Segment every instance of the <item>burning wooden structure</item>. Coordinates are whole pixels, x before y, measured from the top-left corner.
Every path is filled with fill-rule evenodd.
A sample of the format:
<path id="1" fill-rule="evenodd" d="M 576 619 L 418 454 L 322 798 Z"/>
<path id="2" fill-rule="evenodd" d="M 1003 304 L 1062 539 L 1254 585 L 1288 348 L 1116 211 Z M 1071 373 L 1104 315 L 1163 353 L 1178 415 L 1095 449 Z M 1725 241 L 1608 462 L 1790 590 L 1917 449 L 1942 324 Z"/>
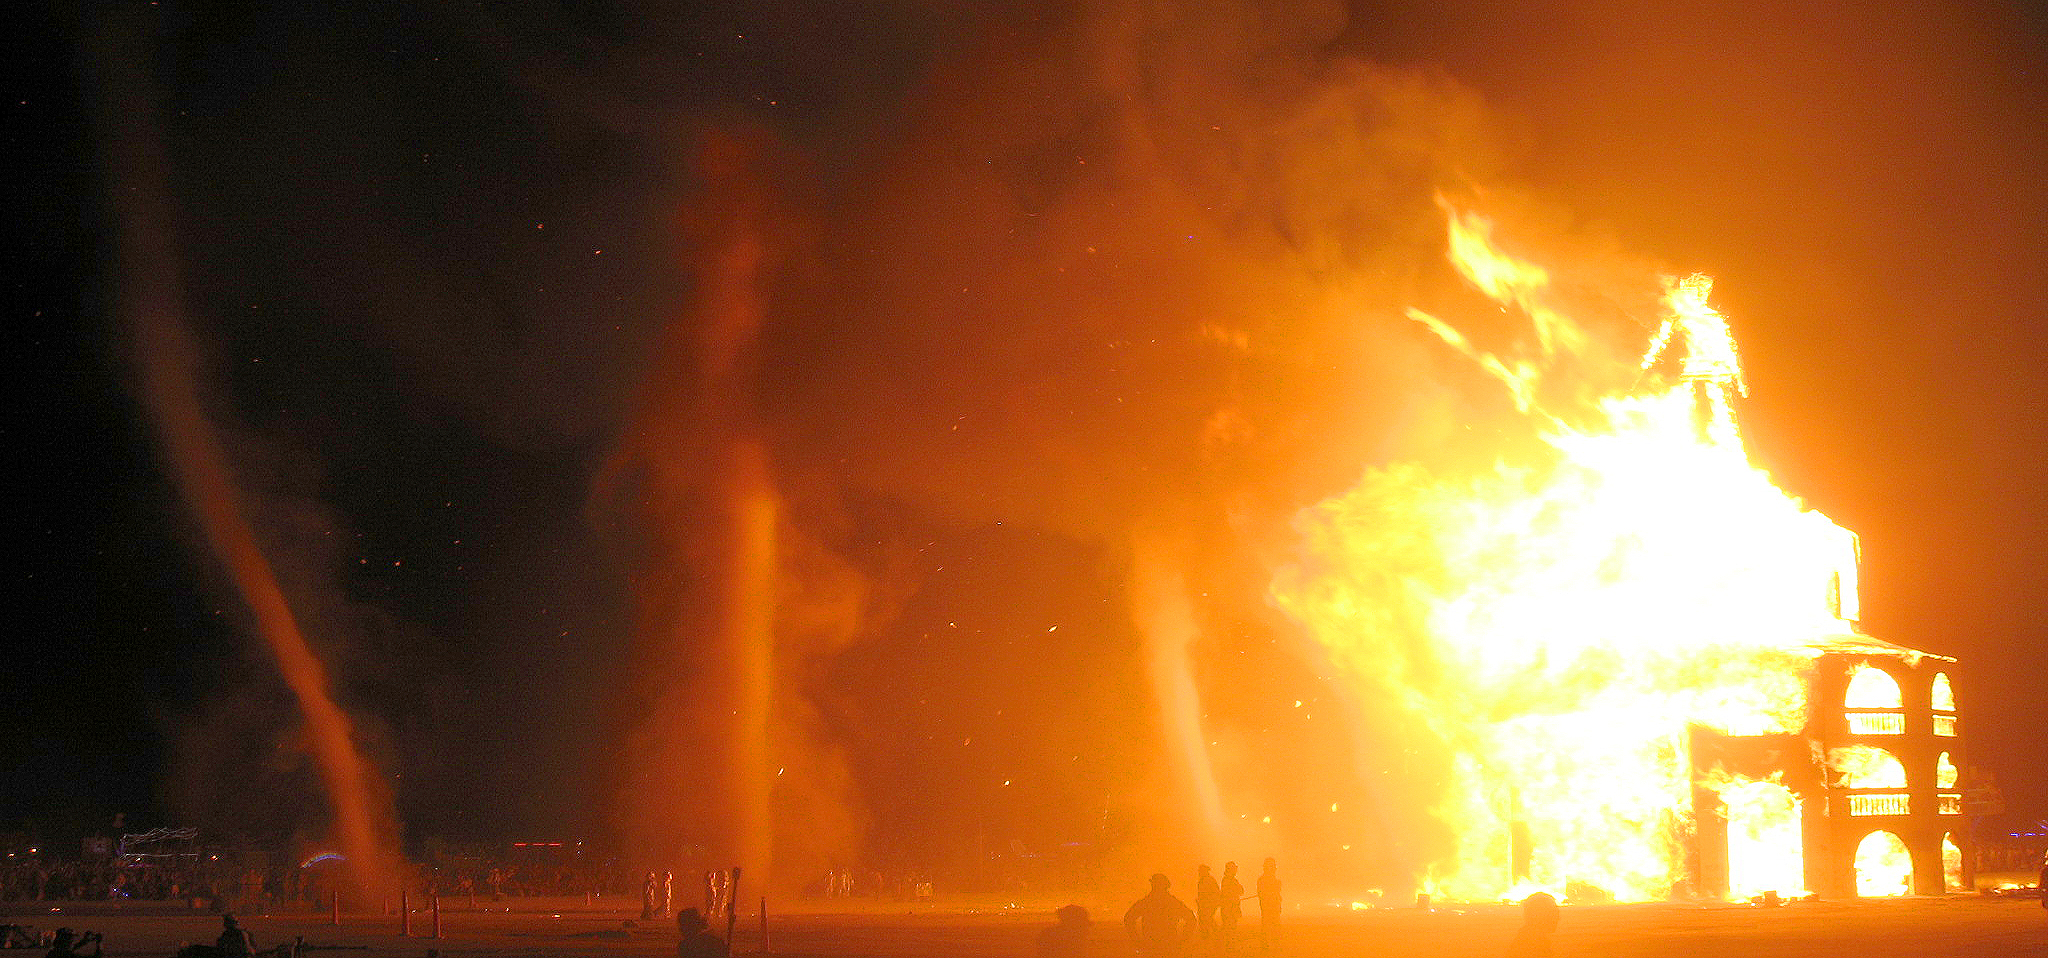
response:
<path id="1" fill-rule="evenodd" d="M 1970 888 L 1974 879 L 1958 769 L 1963 766 L 1959 719 L 1950 674 L 1955 660 L 1852 633 L 1820 641 L 1809 679 L 1808 725 L 1797 734 L 1730 736 L 1697 725 L 1691 730 L 1697 851 L 1691 878 L 1700 894 L 1726 898 L 1742 889 L 1732 878 L 1751 858 L 1788 855 L 1794 848 L 1763 849 L 1744 846 L 1792 837 L 1759 831 L 1715 784 L 1729 776 L 1775 784 L 1797 811 L 1796 851 L 1805 889 L 1826 897 L 1934 894 Z"/>
<path id="2" fill-rule="evenodd" d="M 1336 674 L 1431 736 L 1442 763 L 1405 784 L 1452 845 L 1418 870 L 1417 889 L 1443 898 L 1512 899 L 1537 889 L 1576 898 L 1644 901 L 1692 895 L 1729 899 L 1934 893 L 1971 884 L 1951 659 L 1883 642 L 1860 631 L 1857 537 L 1782 489 L 1748 457 L 1735 409 L 1748 390 L 1727 320 L 1707 301 L 1713 285 L 1705 275 L 1666 279 L 1662 323 L 1634 369 L 1615 370 L 1616 348 L 1569 312 L 1582 298 L 1555 287 L 1550 270 L 1500 251 L 1489 219 L 1447 206 L 1451 259 L 1467 282 L 1532 328 L 1513 352 L 1490 352 L 1450 323 L 1416 309 L 1408 314 L 1505 391 L 1536 443 L 1475 468 L 1393 463 L 1303 514 L 1304 558 L 1276 583 L 1275 599 L 1322 643 Z"/>

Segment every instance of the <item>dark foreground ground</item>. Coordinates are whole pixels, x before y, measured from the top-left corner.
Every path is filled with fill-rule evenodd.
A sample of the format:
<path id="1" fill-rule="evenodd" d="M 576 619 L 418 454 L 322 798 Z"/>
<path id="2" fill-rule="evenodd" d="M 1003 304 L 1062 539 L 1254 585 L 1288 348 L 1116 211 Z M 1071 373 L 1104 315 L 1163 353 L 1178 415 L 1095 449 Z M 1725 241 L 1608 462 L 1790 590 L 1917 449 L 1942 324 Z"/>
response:
<path id="1" fill-rule="evenodd" d="M 1567 907 L 1556 942 L 1557 958 L 1751 958 L 1837 956 L 1844 958 L 2048 958 L 2048 913 L 2036 900 L 1961 897 L 1804 903 L 1769 909 L 1734 906 L 1629 905 Z M 525 899 L 498 910 L 447 909 L 441 940 L 402 937 L 397 916 L 345 915 L 337 928 L 323 915 L 244 916 L 260 948 L 304 935 L 308 958 L 425 958 L 432 950 L 444 958 L 527 958 L 533 956 L 672 957 L 677 938 L 670 924 L 630 922 L 628 913 L 566 900 Z M 773 954 L 796 956 L 1031 956 L 1036 932 L 1050 921 L 1049 908 L 1009 906 L 1000 902 L 954 902 L 937 905 L 871 906 L 859 913 L 816 911 L 774 915 L 769 924 Z M 1379 911 L 1289 910 L 1285 939 L 1273 950 L 1274 958 L 1459 958 L 1501 955 L 1519 920 L 1518 911 L 1504 907 Z M 108 956 L 168 958 L 184 943 L 211 942 L 220 927 L 217 917 L 70 906 L 56 913 L 15 904 L 3 907 L 13 921 L 102 931 Z M 1129 955 L 1114 908 L 1096 905 L 1091 957 Z M 739 954 L 761 949 L 758 917 L 742 915 L 737 936 Z M 429 918 L 423 913 L 414 917 L 416 935 L 427 935 Z"/>

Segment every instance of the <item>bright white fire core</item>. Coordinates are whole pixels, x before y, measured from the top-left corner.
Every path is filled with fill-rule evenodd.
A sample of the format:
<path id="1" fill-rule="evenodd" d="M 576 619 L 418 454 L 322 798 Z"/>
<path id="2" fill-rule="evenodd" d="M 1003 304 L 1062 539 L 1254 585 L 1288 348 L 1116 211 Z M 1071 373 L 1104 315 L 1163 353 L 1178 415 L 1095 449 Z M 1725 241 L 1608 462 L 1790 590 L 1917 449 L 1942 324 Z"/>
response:
<path id="1" fill-rule="evenodd" d="M 1808 678 L 1819 640 L 1854 631 L 1854 536 L 1784 492 L 1748 460 L 1732 418 L 1732 399 L 1741 389 L 1732 340 L 1691 344 L 1712 354 L 1563 415 L 1541 408 L 1559 377 L 1630 381 L 1590 367 L 1615 351 L 1591 348 L 1593 334 L 1555 306 L 1548 272 L 1496 250 L 1486 219 L 1451 210 L 1452 258 L 1469 282 L 1533 325 L 1538 356 L 1508 358 L 1481 351 L 1448 323 L 1415 311 L 1411 315 L 1507 388 L 1540 440 L 1541 453 L 1462 472 L 1409 461 L 1372 469 L 1357 486 L 1302 513 L 1300 561 L 1277 577 L 1274 599 L 1324 647 L 1342 686 L 1399 722 L 1412 747 L 1441 765 L 1408 786 L 1452 840 L 1417 879 L 1422 889 L 1447 897 L 1494 900 L 1534 888 L 1646 901 L 1666 897 L 1684 880 L 1696 826 L 1688 726 L 1741 735 L 1799 732 L 1806 724 Z M 1802 890 L 1797 803 L 1782 785 L 1721 774 L 1706 778 L 1728 807 L 1732 895 Z M 1698 278 L 1669 281 L 1659 349 L 1727 332 Z"/>

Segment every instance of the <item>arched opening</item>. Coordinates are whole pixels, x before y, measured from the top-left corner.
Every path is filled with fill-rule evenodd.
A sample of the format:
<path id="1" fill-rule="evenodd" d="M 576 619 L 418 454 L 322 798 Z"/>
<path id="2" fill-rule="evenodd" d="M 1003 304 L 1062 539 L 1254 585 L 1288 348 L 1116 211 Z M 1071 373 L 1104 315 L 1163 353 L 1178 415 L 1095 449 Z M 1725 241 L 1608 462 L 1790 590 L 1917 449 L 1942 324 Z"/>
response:
<path id="1" fill-rule="evenodd" d="M 1950 753 L 1944 752 L 1938 756 L 1936 772 L 1936 782 L 1937 788 L 1946 789 L 1955 788 L 1959 779 L 1958 770 L 1952 761 Z"/>
<path id="2" fill-rule="evenodd" d="M 1902 789 L 1907 787 L 1906 772 L 1902 764 L 1889 750 L 1875 746 L 1853 745 L 1828 751 L 1828 765 L 1835 773 L 1834 783 L 1837 787 L 1863 789 Z"/>
<path id="3" fill-rule="evenodd" d="M 1955 712 L 1957 708 L 1953 688 L 1949 677 L 1944 673 L 1937 673 L 1933 680 L 1932 687 L 1932 708 L 1938 711 Z"/>
<path id="4" fill-rule="evenodd" d="M 1867 835 L 1858 845 L 1855 861 L 1857 895 L 1864 897 L 1899 897 L 1910 893 L 1912 874 L 1911 856 L 1902 840 L 1890 831 L 1876 830 Z"/>
<path id="5" fill-rule="evenodd" d="M 1944 876 L 1944 886 L 1947 891 L 1954 892 L 1967 891 L 1963 882 L 1963 859 L 1961 851 L 1954 841 L 1954 836 L 1952 832 L 1943 837 L 1942 856 Z"/>
<path id="6" fill-rule="evenodd" d="M 1903 696 L 1900 686 L 1890 674 L 1881 669 L 1865 664 L 1857 666 L 1851 674 L 1844 701 L 1845 707 L 1851 709 L 1895 709 L 1903 707 Z"/>

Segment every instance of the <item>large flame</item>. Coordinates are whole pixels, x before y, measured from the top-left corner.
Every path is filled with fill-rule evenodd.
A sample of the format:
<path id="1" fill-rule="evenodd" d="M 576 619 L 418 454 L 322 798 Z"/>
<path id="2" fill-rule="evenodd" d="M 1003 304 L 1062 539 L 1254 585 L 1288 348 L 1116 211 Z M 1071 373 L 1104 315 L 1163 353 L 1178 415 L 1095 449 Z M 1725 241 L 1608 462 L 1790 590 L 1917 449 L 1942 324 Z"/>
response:
<path id="1" fill-rule="evenodd" d="M 1614 349 L 1564 308 L 1547 270 L 1500 251 L 1484 216 L 1449 209 L 1451 259 L 1471 285 L 1533 326 L 1527 355 L 1495 355 L 1448 322 L 1415 310 L 1410 315 L 1508 389 L 1539 450 L 1464 472 L 1414 461 L 1372 469 L 1356 487 L 1303 513 L 1304 555 L 1276 581 L 1275 599 L 1324 645 L 1339 677 L 1383 726 L 1364 733 L 1380 741 L 1396 726 L 1407 759 L 1367 774 L 1404 775 L 1409 796 L 1428 805 L 1435 831 L 1447 837 L 1414 876 L 1419 888 L 1458 898 L 1496 898 L 1533 888 L 1642 901 L 1671 895 L 1689 876 L 1687 857 L 1697 822 L 1695 785 L 1717 793 L 1729 825 L 1731 894 L 1801 890 L 1797 801 L 1783 785 L 1695 767 L 1688 748 L 1694 726 L 1731 736 L 1797 732 L 1805 726 L 1806 682 L 1817 639 L 1853 631 L 1854 537 L 1781 490 L 1745 456 L 1731 402 L 1747 391 L 1725 319 L 1707 303 L 1707 277 L 1666 280 L 1662 326 L 1641 349 L 1641 371 L 1612 369 Z M 1638 382 L 1556 410 L 1548 396 L 1586 396 L 1586 383 Z"/>

